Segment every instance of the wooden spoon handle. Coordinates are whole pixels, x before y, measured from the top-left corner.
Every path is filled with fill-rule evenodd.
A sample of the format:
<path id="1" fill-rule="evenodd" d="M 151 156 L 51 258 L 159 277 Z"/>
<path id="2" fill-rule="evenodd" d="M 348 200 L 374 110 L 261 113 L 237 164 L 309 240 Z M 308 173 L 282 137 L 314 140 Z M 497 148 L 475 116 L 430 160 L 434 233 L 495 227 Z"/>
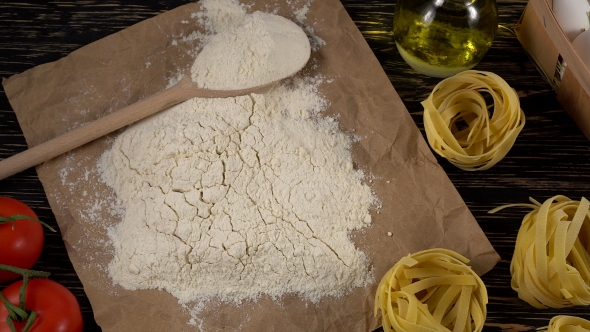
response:
<path id="1" fill-rule="evenodd" d="M 123 127 L 191 98 L 190 77 L 188 81 L 184 79 L 174 86 L 98 119 L 47 141 L 25 151 L 0 161 L 0 180 L 46 161 L 85 144 Z"/>
<path id="2" fill-rule="evenodd" d="M 199 88 L 192 81 L 189 74 L 182 78 L 178 83 L 171 87 L 158 93 L 68 132 L 6 159 L 0 161 L 0 180 L 46 161 L 85 144 L 123 127 L 192 98 L 196 97 L 207 98 L 223 98 L 263 92 L 276 82 L 271 82 L 265 85 L 238 90 L 211 90 Z"/>

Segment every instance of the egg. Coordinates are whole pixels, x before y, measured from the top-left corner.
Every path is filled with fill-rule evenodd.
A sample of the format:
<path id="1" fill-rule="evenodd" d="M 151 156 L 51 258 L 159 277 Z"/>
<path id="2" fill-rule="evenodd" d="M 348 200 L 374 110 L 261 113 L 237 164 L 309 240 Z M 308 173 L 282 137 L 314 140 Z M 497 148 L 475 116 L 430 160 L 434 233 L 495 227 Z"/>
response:
<path id="1" fill-rule="evenodd" d="M 584 64 L 585 64 L 586 68 L 590 70 L 590 30 L 586 30 L 578 36 L 575 39 L 572 43 L 573 48 Z"/>
<path id="2" fill-rule="evenodd" d="M 590 21 L 588 15 L 590 11 L 590 5 L 587 0 L 553 0 L 553 13 L 559 25 L 570 41 L 572 41 L 584 31 L 590 29 Z"/>

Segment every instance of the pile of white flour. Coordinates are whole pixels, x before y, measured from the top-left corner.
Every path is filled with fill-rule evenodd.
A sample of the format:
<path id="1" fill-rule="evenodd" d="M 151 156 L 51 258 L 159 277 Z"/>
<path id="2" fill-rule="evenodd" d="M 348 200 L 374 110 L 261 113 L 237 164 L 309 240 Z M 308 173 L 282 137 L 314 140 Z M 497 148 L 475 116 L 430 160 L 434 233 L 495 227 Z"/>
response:
<path id="1" fill-rule="evenodd" d="M 114 190 L 124 211 L 122 222 L 109 230 L 115 255 L 108 268 L 113 281 L 128 289 L 165 289 L 183 302 L 215 298 L 236 302 L 265 295 L 278 297 L 286 293 L 295 293 L 314 302 L 325 296 L 340 296 L 367 283 L 372 277 L 366 258 L 349 239 L 350 232 L 371 224 L 369 209 L 375 202 L 371 189 L 362 183 L 363 173 L 354 169 L 350 153 L 351 138 L 339 131 L 336 120 L 317 116 L 328 104 L 316 91 L 318 82 L 310 78 L 297 78 L 282 83 L 266 94 L 222 99 L 192 99 L 131 127 L 117 137 L 111 149 L 102 156 L 99 167 L 104 182 Z M 243 11 L 234 1 L 206 1 L 202 3 L 209 14 L 202 17 L 211 28 Z"/>

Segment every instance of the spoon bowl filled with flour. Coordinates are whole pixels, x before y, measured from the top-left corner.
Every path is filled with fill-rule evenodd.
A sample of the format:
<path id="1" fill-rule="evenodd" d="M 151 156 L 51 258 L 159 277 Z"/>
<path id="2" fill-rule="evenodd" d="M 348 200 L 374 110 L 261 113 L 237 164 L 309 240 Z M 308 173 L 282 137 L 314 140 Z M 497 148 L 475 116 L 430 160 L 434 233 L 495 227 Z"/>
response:
<path id="1" fill-rule="evenodd" d="M 197 57 L 191 69 L 191 77 L 198 87 L 213 90 L 240 90 L 267 85 L 292 75 L 302 69 L 309 59 L 311 50 L 309 40 L 303 30 L 293 22 L 281 16 L 260 12 L 256 12 L 244 17 L 243 23 L 232 27 L 213 36 L 207 43 Z"/>

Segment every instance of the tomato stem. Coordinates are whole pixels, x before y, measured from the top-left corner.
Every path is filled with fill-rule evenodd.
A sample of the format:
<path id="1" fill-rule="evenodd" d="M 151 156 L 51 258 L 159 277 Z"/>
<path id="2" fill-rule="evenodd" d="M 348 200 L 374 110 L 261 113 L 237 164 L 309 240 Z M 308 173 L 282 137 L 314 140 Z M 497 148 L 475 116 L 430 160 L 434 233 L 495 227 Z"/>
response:
<path id="1" fill-rule="evenodd" d="M 26 319 L 28 316 L 27 312 L 21 309 L 17 306 L 7 300 L 1 292 L 0 294 L 0 298 L 5 306 L 9 315 L 8 316 L 9 319 L 19 321 Z"/>
<path id="2" fill-rule="evenodd" d="M 45 278 L 49 276 L 51 274 L 48 272 L 32 270 L 29 270 L 16 267 L 2 264 L 0 264 L 0 271 L 6 271 L 15 273 L 23 276 L 27 275 L 29 277 L 36 277 Z"/>
<path id="3" fill-rule="evenodd" d="M 28 332 L 32 326 L 34 322 L 37 315 L 36 311 L 31 311 L 31 312 L 27 320 L 27 322 L 25 326 L 22 331 L 23 332 Z"/>
<path id="4" fill-rule="evenodd" d="M 16 332 L 16 329 L 14 325 L 13 321 L 10 316 L 7 316 L 6 320 L 7 324 L 9 327 L 11 331 L 12 332 Z"/>
<path id="5" fill-rule="evenodd" d="M 13 228 L 14 230 L 14 225 L 17 220 L 27 220 L 34 221 L 39 223 L 53 232 L 56 232 L 56 230 L 44 222 L 40 220 L 33 218 L 30 217 L 26 215 L 18 214 L 14 214 L 16 215 L 11 215 L 6 217 L 0 216 L 0 224 L 11 222 L 13 223 Z"/>
<path id="6" fill-rule="evenodd" d="M 29 280 L 29 278 L 27 274 L 23 274 L 23 282 L 20 289 L 19 294 L 19 307 L 20 309 L 25 311 L 26 312 L 25 302 L 26 290 Z"/>
<path id="7" fill-rule="evenodd" d="M 6 271 L 16 273 L 22 275 L 23 278 L 23 282 L 20 288 L 19 295 L 19 304 L 18 306 L 8 301 L 1 292 L 0 294 L 0 298 L 8 312 L 7 323 L 12 332 L 16 332 L 13 321 L 19 321 L 21 322 L 26 320 L 27 322 L 22 332 L 27 332 L 32 326 L 37 315 L 35 311 L 27 311 L 25 302 L 27 286 L 30 278 L 47 278 L 51 273 L 41 271 L 29 270 L 7 265 L 0 264 L 0 271 Z"/>

